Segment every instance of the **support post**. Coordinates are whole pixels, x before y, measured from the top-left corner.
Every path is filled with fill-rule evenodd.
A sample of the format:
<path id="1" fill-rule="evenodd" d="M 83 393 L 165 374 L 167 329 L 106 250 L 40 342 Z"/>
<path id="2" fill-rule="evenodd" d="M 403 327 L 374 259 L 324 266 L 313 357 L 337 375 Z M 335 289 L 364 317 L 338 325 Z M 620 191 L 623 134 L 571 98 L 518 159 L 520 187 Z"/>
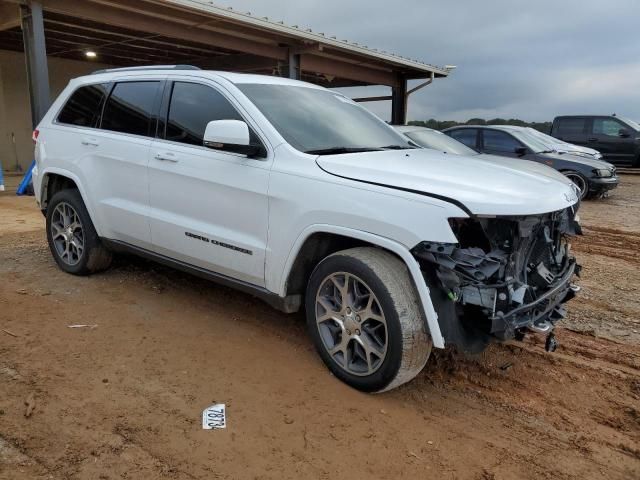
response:
<path id="1" fill-rule="evenodd" d="M 288 78 L 293 79 L 300 80 L 301 76 L 300 65 L 300 54 L 295 53 L 289 48 L 288 57 Z"/>
<path id="2" fill-rule="evenodd" d="M 407 79 L 400 77 L 398 86 L 392 87 L 392 99 L 391 123 L 394 125 L 403 125 L 406 123 L 407 111 L 407 101 L 408 97 L 407 88 Z"/>
<path id="3" fill-rule="evenodd" d="M 49 79 L 45 39 L 42 4 L 37 1 L 32 1 L 27 5 L 21 5 L 21 18 L 27 74 L 31 105 L 32 124 L 34 129 L 46 113 L 50 105 L 50 98 Z"/>

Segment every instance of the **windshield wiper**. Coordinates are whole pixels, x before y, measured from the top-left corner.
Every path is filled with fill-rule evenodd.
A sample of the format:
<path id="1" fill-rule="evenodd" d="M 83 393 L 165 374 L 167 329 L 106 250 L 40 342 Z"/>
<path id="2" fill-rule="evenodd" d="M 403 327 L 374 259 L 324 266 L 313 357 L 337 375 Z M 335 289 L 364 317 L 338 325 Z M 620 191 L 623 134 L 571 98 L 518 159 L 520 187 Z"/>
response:
<path id="1" fill-rule="evenodd" d="M 389 146 L 384 146 L 379 148 L 386 150 L 395 150 L 410 149 L 414 149 L 419 148 L 409 145 L 387 145 Z"/>
<path id="2" fill-rule="evenodd" d="M 343 146 L 339 147 L 333 147 L 321 149 L 309 150 L 305 151 L 304 153 L 315 155 L 327 155 L 338 154 L 355 153 L 375 151 L 379 151 L 383 150 L 382 148 L 368 147 L 346 147 Z"/>

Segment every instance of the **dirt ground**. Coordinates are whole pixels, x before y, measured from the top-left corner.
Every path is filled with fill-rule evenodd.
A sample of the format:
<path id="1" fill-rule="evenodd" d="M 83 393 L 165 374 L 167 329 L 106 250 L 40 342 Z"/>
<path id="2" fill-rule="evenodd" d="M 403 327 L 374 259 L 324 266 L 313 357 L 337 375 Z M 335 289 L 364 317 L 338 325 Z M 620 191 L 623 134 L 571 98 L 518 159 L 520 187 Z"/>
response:
<path id="1" fill-rule="evenodd" d="M 283 315 L 249 296 L 135 258 L 119 258 L 109 271 L 87 278 L 68 276 L 57 269 L 47 249 L 41 216 L 32 199 L 0 195 L 0 479 L 273 479 L 328 478 L 561 479 L 639 479 L 640 471 L 640 176 L 624 176 L 621 187 L 607 200 L 584 202 L 581 215 L 586 235 L 573 243 L 584 269 L 581 296 L 570 304 L 570 316 L 558 332 L 560 347 L 555 354 L 544 353 L 542 338 L 530 337 L 523 343 L 495 345 L 479 357 L 466 358 L 447 351 L 437 351 L 414 382 L 383 395 L 360 394 L 332 378 L 312 349 L 301 315 Z M 227 404 L 227 429 L 202 431 L 200 415 L 204 408 L 215 402 Z M 96 327 L 72 329 L 71 324 L 88 324 Z"/>

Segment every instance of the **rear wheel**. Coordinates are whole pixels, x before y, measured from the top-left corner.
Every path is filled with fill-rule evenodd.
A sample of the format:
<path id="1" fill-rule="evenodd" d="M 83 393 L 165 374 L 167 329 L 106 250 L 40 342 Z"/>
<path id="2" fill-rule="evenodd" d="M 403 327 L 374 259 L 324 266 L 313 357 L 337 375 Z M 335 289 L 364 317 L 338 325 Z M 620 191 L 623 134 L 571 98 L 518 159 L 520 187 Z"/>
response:
<path id="1" fill-rule="evenodd" d="M 325 258 L 316 268 L 310 278 L 306 294 L 306 310 L 309 332 L 322 359 L 335 376 L 356 389 L 368 392 L 380 392 L 394 388 L 410 380 L 422 370 L 430 354 L 432 343 L 426 329 L 416 292 L 404 263 L 390 253 L 378 249 L 365 247 L 342 251 Z"/>
<path id="2" fill-rule="evenodd" d="M 577 187 L 580 193 L 580 199 L 584 199 L 589 193 L 589 187 L 588 180 L 585 176 L 578 172 L 574 171 L 563 171 L 562 173 L 574 183 Z"/>
<path id="3" fill-rule="evenodd" d="M 87 275 L 107 268 L 111 262 L 111 254 L 100 241 L 80 194 L 77 189 L 65 189 L 54 194 L 47 206 L 46 221 L 47 237 L 50 249 L 55 260 L 59 267 L 66 272 L 77 275 Z"/>

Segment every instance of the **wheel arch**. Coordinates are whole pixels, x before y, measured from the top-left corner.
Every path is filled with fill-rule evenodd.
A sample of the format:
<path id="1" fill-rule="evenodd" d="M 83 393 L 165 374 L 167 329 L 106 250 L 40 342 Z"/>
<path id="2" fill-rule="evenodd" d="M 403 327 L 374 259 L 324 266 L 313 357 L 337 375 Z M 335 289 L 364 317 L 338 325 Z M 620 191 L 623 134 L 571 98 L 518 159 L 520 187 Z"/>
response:
<path id="1" fill-rule="evenodd" d="M 61 169 L 52 168 L 45 170 L 42 174 L 42 179 L 40 183 L 40 208 L 45 214 L 48 203 L 55 193 L 66 188 L 74 188 L 78 190 L 86 208 L 94 224 L 94 226 L 99 233 L 99 227 L 96 223 L 92 205 L 89 201 L 80 179 L 74 173 Z"/>
<path id="2" fill-rule="evenodd" d="M 279 280 L 277 292 L 283 297 L 288 298 L 296 297 L 302 299 L 309 276 L 317 264 L 327 256 L 338 251 L 359 246 L 370 246 L 383 249 L 398 257 L 406 266 L 418 294 L 426 320 L 427 326 L 435 347 L 444 349 L 444 340 L 441 333 L 436 314 L 429 292 L 418 263 L 407 247 L 391 239 L 368 232 L 343 227 L 328 225 L 314 225 L 307 228 L 300 234 L 290 252 Z"/>

